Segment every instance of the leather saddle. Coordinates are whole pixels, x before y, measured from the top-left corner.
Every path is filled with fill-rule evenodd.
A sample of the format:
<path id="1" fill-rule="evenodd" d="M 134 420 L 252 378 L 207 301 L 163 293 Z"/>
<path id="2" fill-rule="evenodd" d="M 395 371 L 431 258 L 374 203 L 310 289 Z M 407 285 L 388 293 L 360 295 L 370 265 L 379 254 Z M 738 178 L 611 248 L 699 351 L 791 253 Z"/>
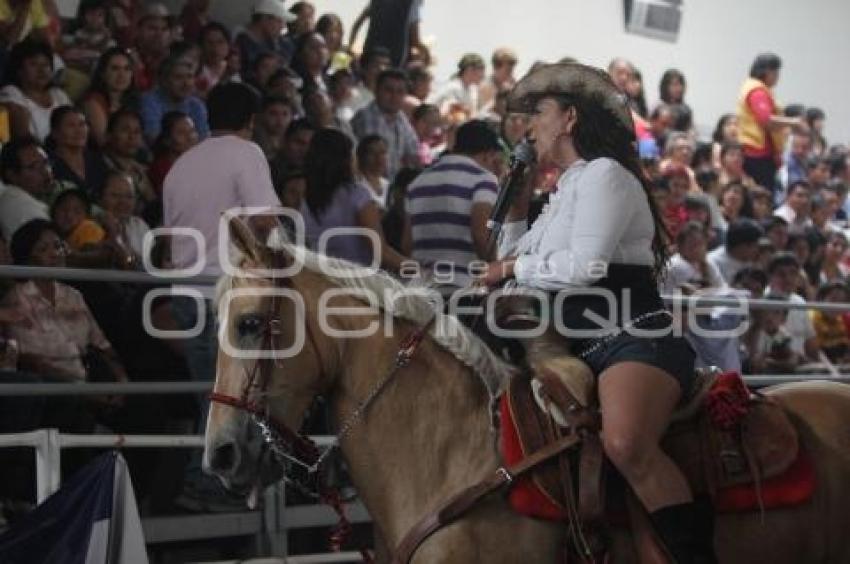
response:
<path id="1" fill-rule="evenodd" d="M 546 335 L 525 345 L 527 371 L 513 378 L 506 396 L 522 451 L 526 456 L 568 432 L 578 432 L 583 439 L 577 451 L 561 455 L 562 460 L 541 465 L 531 479 L 542 493 L 566 514 L 579 518 L 584 529 L 605 525 L 606 491 L 606 475 L 610 466 L 606 464 L 599 434 L 602 430 L 593 375 L 584 363 L 568 354 L 563 338 Z M 662 441 L 662 447 L 679 466 L 687 478 L 695 494 L 707 493 L 712 496 L 719 490 L 730 486 L 752 484 L 759 495 L 762 481 L 783 474 L 798 457 L 799 443 L 797 431 L 783 408 L 768 397 L 746 391 L 745 407 L 741 416 L 733 425 L 719 426 L 706 401 L 716 384 L 720 370 L 698 371 L 690 398 L 685 398 L 674 414 L 668 431 Z"/>
<path id="2" fill-rule="evenodd" d="M 677 463 L 688 480 L 694 493 L 706 493 L 712 496 L 719 490 L 736 485 L 753 484 L 758 494 L 762 480 L 781 475 L 794 463 L 800 450 L 797 431 L 781 406 L 768 398 L 755 394 L 749 400 L 746 413 L 734 428 L 723 429 L 714 424 L 704 402 L 716 375 L 708 372 L 700 375 L 695 395 L 680 408 L 662 442 L 662 448 Z M 606 475 L 610 465 L 606 464 L 599 436 L 600 418 L 594 403 L 584 407 L 559 377 L 547 371 L 539 375 L 519 375 L 512 380 L 507 397 L 523 453 L 527 456 L 574 428 L 584 436 L 578 451 L 561 455 L 572 459 L 558 463 L 553 461 L 541 466 L 532 476 L 532 480 L 544 495 L 568 515 L 574 510 L 584 526 L 604 525 L 606 502 Z M 555 404 L 566 420 L 567 427 L 558 424 L 551 412 L 541 409 L 535 395 Z"/>

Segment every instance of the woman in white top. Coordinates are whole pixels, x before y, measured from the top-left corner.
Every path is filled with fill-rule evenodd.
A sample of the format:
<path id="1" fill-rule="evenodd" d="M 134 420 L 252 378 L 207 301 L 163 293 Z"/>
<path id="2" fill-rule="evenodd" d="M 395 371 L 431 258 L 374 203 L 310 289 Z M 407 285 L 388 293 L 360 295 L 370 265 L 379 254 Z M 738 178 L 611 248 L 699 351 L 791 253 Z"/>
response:
<path id="1" fill-rule="evenodd" d="M 387 178 L 389 165 L 388 158 L 388 149 L 386 141 L 379 135 L 367 135 L 360 140 L 356 149 L 356 159 L 360 180 L 369 189 L 373 199 L 383 213 L 388 207 L 388 196 L 389 182 Z"/>
<path id="2" fill-rule="evenodd" d="M 604 72 L 579 64 L 544 65 L 518 82 L 509 99 L 510 110 L 532 113 L 532 136 L 541 159 L 564 170 L 548 206 L 528 230 L 527 221 L 529 190 L 518 197 L 510 211 L 500 244 L 500 260 L 490 264 L 481 282 L 491 287 L 510 277 L 519 285 L 562 294 L 552 299 L 563 319 L 560 329 L 569 338 L 572 353 L 585 361 L 598 377 L 598 392 L 604 430 L 602 441 L 606 453 L 646 507 L 662 540 L 676 563 L 715 562 L 712 544 L 713 509 L 706 500 L 695 501 L 688 484 L 678 467 L 658 446 L 674 408 L 691 389 L 695 355 L 688 342 L 672 333 L 671 319 L 658 294 L 657 279 L 666 261 L 666 233 L 639 164 L 632 119 L 624 97 Z M 659 330 L 654 337 L 636 333 L 632 328 Z"/>
<path id="3" fill-rule="evenodd" d="M 0 91 L 0 102 L 9 103 L 11 132 L 13 137 L 34 136 L 42 144 L 50 132 L 50 115 L 55 108 L 72 103 L 63 90 L 51 85 L 54 73 L 52 49 L 45 43 L 27 40 L 14 46 L 10 52 L 6 70 L 7 83 Z"/>

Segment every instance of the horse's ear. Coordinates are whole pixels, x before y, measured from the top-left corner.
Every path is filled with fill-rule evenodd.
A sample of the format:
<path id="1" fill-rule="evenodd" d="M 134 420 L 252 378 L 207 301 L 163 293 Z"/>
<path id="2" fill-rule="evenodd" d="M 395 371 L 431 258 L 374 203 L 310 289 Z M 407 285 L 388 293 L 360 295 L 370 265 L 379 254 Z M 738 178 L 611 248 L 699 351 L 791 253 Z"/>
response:
<path id="1" fill-rule="evenodd" d="M 258 240 L 249 226 L 244 220 L 238 217 L 234 217 L 229 220 L 228 228 L 229 226 L 230 241 L 241 254 L 259 264 L 264 264 L 268 254 L 265 245 Z"/>

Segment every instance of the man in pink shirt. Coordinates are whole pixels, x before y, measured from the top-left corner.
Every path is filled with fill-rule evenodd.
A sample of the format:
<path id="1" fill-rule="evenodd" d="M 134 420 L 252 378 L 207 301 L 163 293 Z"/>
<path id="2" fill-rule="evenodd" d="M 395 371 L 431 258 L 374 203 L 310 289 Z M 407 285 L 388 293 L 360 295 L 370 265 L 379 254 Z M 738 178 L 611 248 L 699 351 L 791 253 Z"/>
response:
<path id="1" fill-rule="evenodd" d="M 273 187 L 268 162 L 259 146 L 252 142 L 254 116 L 259 107 L 256 93 L 247 85 L 235 83 L 223 85 L 213 90 L 208 101 L 212 136 L 182 155 L 175 163 L 165 179 L 163 187 L 164 223 L 166 227 L 194 228 L 205 240 L 204 274 L 222 275 L 219 260 L 218 233 L 221 214 L 229 209 L 241 207 L 281 207 Z M 199 259 L 197 246 L 191 237 L 179 236 L 171 239 L 171 259 L 176 269 L 191 268 Z M 267 231 L 271 226 L 266 219 L 254 218 L 254 227 Z M 218 104 L 223 104 L 222 115 L 212 114 Z"/>
<path id="2" fill-rule="evenodd" d="M 171 259 L 175 269 L 189 269 L 202 260 L 204 274 L 220 276 L 222 272 L 219 256 L 219 227 L 222 213 L 233 208 L 280 208 L 281 204 L 273 188 L 268 164 L 260 147 L 251 141 L 255 117 L 260 112 L 260 98 L 254 89 L 242 83 L 230 83 L 217 86 L 210 92 L 207 101 L 211 136 L 181 156 L 172 167 L 163 184 L 164 226 L 171 228 L 190 228 L 204 240 L 204 254 L 200 257 L 197 242 L 189 236 L 171 236 Z M 173 295 L 172 308 L 175 321 L 181 330 L 193 329 L 203 314 L 203 329 L 198 336 L 184 341 L 188 368 L 194 380 L 214 381 L 217 344 L 214 317 L 210 300 L 205 298 L 202 305 L 193 298 L 185 295 Z M 209 483 L 200 478 L 200 457 L 190 463 L 184 495 L 177 499 L 183 506 L 210 497 Z M 260 237 L 265 237 L 278 222 L 273 216 L 251 218 L 251 225 Z M 201 403 L 201 433 L 205 424 L 208 402 L 205 398 Z M 200 509 L 212 509 L 209 505 L 201 504 Z"/>

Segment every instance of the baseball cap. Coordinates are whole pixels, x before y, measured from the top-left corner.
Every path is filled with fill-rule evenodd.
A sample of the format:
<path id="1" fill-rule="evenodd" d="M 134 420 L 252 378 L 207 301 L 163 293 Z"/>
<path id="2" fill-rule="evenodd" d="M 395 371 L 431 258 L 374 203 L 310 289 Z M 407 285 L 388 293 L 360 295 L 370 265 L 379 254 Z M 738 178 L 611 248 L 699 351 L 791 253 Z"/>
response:
<path id="1" fill-rule="evenodd" d="M 291 22 L 296 20 L 297 16 L 286 10 L 282 1 L 278 0 L 258 0 L 253 9 L 253 14 L 258 14 L 267 15 L 279 18 L 285 22 Z"/>
<path id="2" fill-rule="evenodd" d="M 485 63 L 483 58 L 479 55 L 475 53 L 466 53 L 460 60 L 458 64 L 458 72 L 462 72 L 466 69 L 472 67 L 481 68 L 485 68 Z"/>

